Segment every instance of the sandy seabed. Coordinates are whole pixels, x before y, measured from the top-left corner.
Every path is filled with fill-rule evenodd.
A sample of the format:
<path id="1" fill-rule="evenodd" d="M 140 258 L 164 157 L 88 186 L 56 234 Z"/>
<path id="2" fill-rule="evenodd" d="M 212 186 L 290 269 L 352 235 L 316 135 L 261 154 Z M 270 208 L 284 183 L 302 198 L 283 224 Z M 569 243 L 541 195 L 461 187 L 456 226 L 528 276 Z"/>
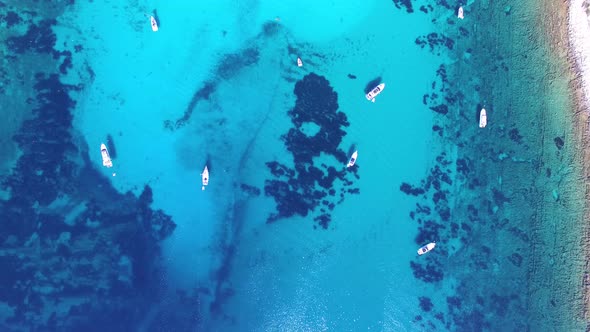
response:
<path id="1" fill-rule="evenodd" d="M 519 290 L 520 301 L 517 309 L 494 322 L 494 328 L 510 329 L 517 322 L 525 324 L 532 331 L 577 331 L 585 329 L 588 309 L 581 287 L 585 290 L 588 254 L 583 255 L 581 249 L 590 237 L 586 223 L 588 219 L 587 190 L 589 155 L 587 151 L 588 141 L 587 86 L 582 79 L 590 64 L 578 64 L 590 53 L 575 47 L 590 34 L 587 24 L 571 23 L 580 21 L 579 11 L 586 16 L 582 1 L 529 0 L 520 2 L 508 1 L 479 1 L 467 8 L 465 21 L 473 26 L 472 44 L 478 45 L 476 51 L 470 52 L 469 45 L 458 45 L 458 52 L 466 51 L 465 66 L 458 65 L 459 77 L 479 77 L 472 83 L 489 112 L 487 130 L 478 132 L 474 139 L 478 143 L 463 142 L 462 154 L 475 159 L 475 169 L 482 179 L 490 179 L 489 186 L 506 196 L 508 203 L 494 209 L 493 222 L 507 223 L 512 231 L 482 229 L 481 235 L 493 249 L 498 261 L 493 278 L 485 283 L 489 293 L 503 294 Z M 522 258 L 516 266 L 505 263 L 505 258 L 516 256 Z M 483 280 L 476 280 L 466 288 L 477 289 Z M 525 240 L 521 242 L 514 237 L 515 233 Z"/>

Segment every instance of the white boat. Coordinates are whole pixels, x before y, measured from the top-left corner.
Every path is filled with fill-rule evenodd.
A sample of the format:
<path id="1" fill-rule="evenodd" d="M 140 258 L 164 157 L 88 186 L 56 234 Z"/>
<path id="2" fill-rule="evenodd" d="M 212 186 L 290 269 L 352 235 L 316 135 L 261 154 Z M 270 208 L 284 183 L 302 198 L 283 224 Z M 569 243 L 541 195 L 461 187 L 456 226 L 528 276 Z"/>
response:
<path id="1" fill-rule="evenodd" d="M 151 27 L 154 32 L 157 32 L 159 28 L 158 27 L 157 21 L 156 20 L 154 16 L 150 15 L 150 17 Z"/>
<path id="2" fill-rule="evenodd" d="M 422 255 L 430 251 L 435 247 L 436 243 L 434 242 L 430 243 L 428 243 L 428 244 L 422 247 L 417 250 L 418 255 Z"/>
<path id="3" fill-rule="evenodd" d="M 205 167 L 202 173 L 201 172 L 202 182 L 202 190 L 205 190 L 205 186 L 209 185 L 208 184 L 209 178 L 209 173 L 208 168 L 206 165 Z"/>
<path id="4" fill-rule="evenodd" d="M 358 156 L 358 151 L 354 151 L 354 152 L 351 156 L 349 161 L 346 168 L 354 166 Z"/>
<path id="5" fill-rule="evenodd" d="M 460 19 L 464 19 L 464 11 L 462 6 L 460 6 L 458 10 L 457 18 L 458 17 Z"/>
<path id="6" fill-rule="evenodd" d="M 302 62 L 301 58 L 298 57 L 297 59 L 297 63 L 298 67 L 302 67 L 303 66 L 303 62 Z"/>
<path id="7" fill-rule="evenodd" d="M 381 83 L 369 92 L 366 96 L 367 100 L 369 100 L 373 102 L 375 102 L 375 97 L 379 94 L 384 90 L 385 84 L 383 83 Z"/>
<path id="8" fill-rule="evenodd" d="M 101 153 L 103 164 L 105 167 L 109 168 L 113 166 L 112 161 L 108 152 L 106 145 L 103 143 L 101 143 Z"/>
<path id="9" fill-rule="evenodd" d="M 487 114 L 485 108 L 482 108 L 480 112 L 479 123 L 479 127 L 482 128 L 486 127 L 487 123 Z"/>

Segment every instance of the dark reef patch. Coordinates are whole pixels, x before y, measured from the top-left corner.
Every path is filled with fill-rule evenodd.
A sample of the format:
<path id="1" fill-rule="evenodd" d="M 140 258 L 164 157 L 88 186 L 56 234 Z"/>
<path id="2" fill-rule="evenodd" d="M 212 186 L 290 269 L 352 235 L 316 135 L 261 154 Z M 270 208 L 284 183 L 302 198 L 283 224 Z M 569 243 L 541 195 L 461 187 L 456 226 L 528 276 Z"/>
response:
<path id="1" fill-rule="evenodd" d="M 427 7 L 423 5 L 421 6 L 420 6 L 419 10 L 422 12 L 427 14 L 428 13 L 430 12 L 428 11 L 432 9 Z M 429 7 L 431 7 L 430 5 Z"/>
<path id="2" fill-rule="evenodd" d="M 421 188 L 417 187 L 413 187 L 413 186 L 405 182 L 400 185 L 400 190 L 406 194 L 409 195 L 416 196 L 421 195 L 425 193 L 425 190 Z"/>
<path id="3" fill-rule="evenodd" d="M 23 35 L 10 37 L 6 40 L 6 45 L 12 53 L 18 54 L 22 54 L 26 52 L 49 53 L 49 54 L 53 52 L 53 48 L 57 40 L 56 36 L 50 28 L 58 22 L 54 19 L 41 20 L 38 24 L 31 24 L 28 28 L 27 32 Z"/>
<path id="4" fill-rule="evenodd" d="M 8 11 L 4 17 L 4 21 L 6 22 L 8 30 L 9 29 L 12 27 L 12 26 L 20 24 L 23 20 L 22 19 L 16 12 L 12 11 Z"/>
<path id="5" fill-rule="evenodd" d="M 434 33 L 430 33 L 429 35 L 417 37 L 414 43 L 422 48 L 424 48 L 428 45 L 431 52 L 433 52 L 436 50 L 437 53 L 440 53 L 442 47 L 452 50 L 454 47 L 454 41 L 450 38 L 442 34 Z"/>
<path id="6" fill-rule="evenodd" d="M 433 107 L 430 107 L 430 109 L 437 113 L 444 115 L 446 115 L 448 112 L 448 106 L 443 104 L 438 105 Z"/>
<path id="7" fill-rule="evenodd" d="M 66 161 L 62 161 L 67 152 L 77 152 L 77 148 L 71 144 L 71 136 L 69 129 L 72 123 L 72 116 L 68 109 L 74 106 L 74 102 L 68 95 L 69 91 L 78 88 L 62 84 L 57 75 L 51 75 L 47 77 L 41 74 L 36 75 L 37 82 L 34 86 L 37 92 L 37 99 L 39 106 L 32 111 L 36 118 L 24 121 L 21 131 L 13 137 L 25 154 L 17 161 L 17 176 L 9 177 L 4 184 L 22 194 L 20 198 L 31 204 L 36 201 L 42 204 L 48 204 L 56 199 L 59 189 L 57 179 L 69 176 L 70 168 Z M 61 163 L 64 167 L 55 167 Z M 43 170 L 41 173 L 35 170 Z"/>
<path id="8" fill-rule="evenodd" d="M 509 136 L 511 140 L 521 145 L 523 136 L 521 136 L 517 128 L 512 128 L 509 132 Z"/>
<path id="9" fill-rule="evenodd" d="M 501 206 L 505 203 L 511 202 L 510 201 L 510 199 L 506 197 L 503 193 L 498 190 L 494 188 L 492 189 L 493 193 L 493 196 L 494 204 L 498 205 L 496 206 Z"/>
<path id="10" fill-rule="evenodd" d="M 520 254 L 516 253 L 512 253 L 511 255 L 506 258 L 513 264 L 513 265 L 517 267 L 521 267 L 523 259 L 523 258 Z"/>
<path id="11" fill-rule="evenodd" d="M 413 261 L 409 263 L 412 269 L 414 277 L 427 283 L 433 283 L 441 281 L 444 277 L 444 273 L 442 269 L 436 265 L 439 264 L 429 262 L 420 264 Z"/>
<path id="12" fill-rule="evenodd" d="M 434 306 L 430 298 L 424 297 L 419 297 L 420 307 L 423 311 L 428 312 L 432 310 Z"/>
<path id="13" fill-rule="evenodd" d="M 412 2 L 411 0 L 393 0 L 393 2 L 396 8 L 400 9 L 405 8 L 406 12 L 409 13 L 413 13 L 414 11 L 413 7 Z"/>
<path id="14" fill-rule="evenodd" d="M 564 139 L 561 137 L 555 137 L 554 140 L 554 142 L 558 150 L 561 150 L 564 146 Z"/>
<path id="15" fill-rule="evenodd" d="M 345 165 L 348 160 L 344 151 L 338 148 L 346 132 L 341 128 L 349 126 L 346 115 L 338 110 L 337 94 L 324 77 L 311 73 L 296 83 L 294 92 L 297 97 L 294 108 L 287 112 L 294 127 L 281 137 L 288 151 L 292 154 L 295 165 L 293 169 L 276 161 L 270 161 L 266 164 L 275 179 L 266 180 L 264 189 L 265 195 L 273 197 L 277 205 L 277 212 L 268 217 L 267 222 L 271 222 L 296 215 L 306 216 L 320 205 L 327 206 L 330 211 L 343 200 L 345 194 L 359 193 L 357 188 L 349 188 L 353 183 L 345 178 L 350 171 L 355 175 L 358 170 L 358 166 L 346 170 Z M 325 209 L 321 209 L 320 215 L 313 217 L 324 229 L 328 227 L 331 217 Z M 302 132 L 302 126 L 307 123 L 312 123 L 320 129 L 312 136 L 308 136 Z M 330 156 L 337 166 L 329 166 L 324 163 L 318 165 L 313 162 L 321 154 L 326 157 Z M 337 202 L 333 191 L 335 181 L 341 182 L 340 197 Z"/>
<path id="16" fill-rule="evenodd" d="M 64 58 L 62 62 L 59 67 L 59 70 L 61 74 L 67 74 L 67 71 L 73 67 L 72 60 L 72 53 L 69 51 L 62 51 L 64 52 L 59 52 L 59 56 L 64 56 Z M 54 52 L 54 57 L 56 56 L 58 52 Z"/>
<path id="17" fill-rule="evenodd" d="M 13 314 L 2 326 L 9 331 L 18 326 L 27 326 L 40 331 L 56 330 L 61 331 L 94 330 L 96 326 L 105 326 L 106 317 L 117 320 L 117 327 L 123 330 L 134 330 L 147 312 L 158 302 L 161 270 L 157 262 L 160 257 L 160 242 L 174 231 L 175 223 L 162 210 L 151 210 L 151 190 L 147 185 L 139 199 L 129 192 L 125 194 L 118 193 L 91 162 L 86 148 L 76 146 L 71 135 L 74 102 L 69 93 L 82 87 L 62 84 L 57 74 L 37 73 L 35 77 L 36 105 L 32 112 L 33 116 L 25 121 L 14 138 L 22 152 L 10 176 L 4 177 L 0 186 L 11 193 L 9 200 L 0 200 L 0 218 L 4 225 L 0 238 L 7 250 L 0 254 L 0 265 L 3 277 L 0 299 L 13 308 Z M 55 200 L 66 202 L 53 207 Z M 56 313 L 54 305 L 59 305 L 62 309 Z"/>

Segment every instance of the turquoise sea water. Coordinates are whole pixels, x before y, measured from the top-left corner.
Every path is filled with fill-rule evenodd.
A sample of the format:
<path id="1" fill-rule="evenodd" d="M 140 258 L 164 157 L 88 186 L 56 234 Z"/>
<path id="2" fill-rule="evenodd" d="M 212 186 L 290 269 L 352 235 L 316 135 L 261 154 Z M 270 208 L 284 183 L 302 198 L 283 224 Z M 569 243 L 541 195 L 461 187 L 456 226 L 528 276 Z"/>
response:
<path id="1" fill-rule="evenodd" d="M 474 22 L 455 18 L 456 5 L 440 1 L 414 5 L 412 14 L 402 2 L 375 0 L 319 3 L 315 1 L 220 0 L 214 3 L 174 1 L 75 2 L 61 3 L 8 2 L 2 9 L 6 58 L 3 71 L 10 80 L 1 100 L 14 111 L 4 129 L 2 212 L 8 226 L 2 240 L 6 247 L 0 262 L 12 274 L 4 280 L 10 295 L 2 298 L 2 316 L 6 329 L 129 331 L 398 331 L 449 330 L 476 331 L 508 326 L 515 331 L 527 324 L 505 315 L 508 307 L 518 315 L 526 315 L 525 299 L 517 297 L 524 285 L 505 283 L 492 292 L 476 290 L 466 281 L 475 270 L 494 275 L 510 264 L 520 267 L 523 256 L 495 257 L 494 238 L 486 243 L 470 231 L 480 224 L 502 228 L 493 217 L 473 217 L 472 207 L 493 216 L 507 197 L 488 189 L 493 205 L 469 205 L 458 193 L 477 157 L 464 159 L 459 146 L 442 139 L 446 111 L 466 120 L 482 101 L 476 89 L 459 93 L 449 83 L 462 66 L 468 66 L 472 50 L 465 45 Z M 366 89 L 381 81 L 387 85 L 374 104 L 365 99 Z M 452 219 L 455 201 L 470 207 L 468 220 Z M 106 142 L 113 158 L 113 168 L 103 168 L 99 147 Z M 437 249 L 423 257 L 415 254 L 421 245 L 437 240 Z M 202 191 L 200 174 L 206 164 L 210 171 L 209 185 Z M 348 170 L 345 164 L 354 149 L 359 153 L 357 164 Z M 160 31 L 151 32 L 148 14 L 157 16 Z M 34 83 L 53 73 L 60 75 L 42 86 Z M 72 100 L 45 97 L 44 92 L 57 96 L 66 91 Z M 43 162 L 55 155 L 59 149 L 59 163 Z M 15 226 L 20 219 L 32 220 L 24 227 Z M 521 228 L 512 227 L 510 232 L 524 237 Z M 33 259 L 19 256 L 34 249 Z M 42 256 L 50 263 L 34 263 Z M 468 50 L 458 58 L 456 49 Z M 483 258 L 471 255 L 479 249 Z"/>
<path id="2" fill-rule="evenodd" d="M 175 287 L 204 289 L 200 296 L 203 326 L 211 329 L 237 327 L 247 330 L 319 330 L 323 329 L 350 330 L 370 328 L 416 328 L 412 318 L 420 311 L 414 295 L 424 288 L 412 276 L 408 261 L 414 257 L 417 247 L 413 240 L 416 230 L 407 215 L 413 204 L 399 190 L 400 181 L 416 181 L 424 174 L 430 150 L 432 115 L 420 100 L 441 60 L 415 46 L 416 35 L 429 33 L 428 16 L 410 17 L 384 1 L 315 5 L 311 2 L 286 2 L 279 6 L 263 2 L 241 3 L 230 1 L 217 4 L 214 9 L 169 3 L 157 7 L 162 30 L 152 34 L 141 9 L 88 6 L 74 18 L 84 33 L 89 64 L 97 77 L 86 93 L 75 122 L 90 145 L 98 145 L 107 132 L 114 134 L 117 146 L 116 176 L 110 180 L 119 191 L 133 190 L 149 183 L 154 192 L 154 205 L 171 214 L 178 227 L 163 248 L 168 265 L 165 277 Z M 349 195 L 334 209 L 328 230 L 314 229 L 313 214 L 266 223 L 267 216 L 275 210 L 274 202 L 266 196 L 247 197 L 238 185 L 243 183 L 262 189 L 270 175 L 265 162 L 278 161 L 292 167 L 293 161 L 280 138 L 291 126 L 286 112 L 295 105 L 293 90 L 296 82 L 312 72 L 325 77 L 338 95 L 339 109 L 351 122 L 339 148 L 348 151 L 353 144 L 359 149 L 358 178 L 351 178 L 361 195 Z M 194 94 L 210 79 L 218 86 L 208 100 L 198 101 L 187 125 L 172 131 L 165 129 L 162 122 L 180 118 Z M 374 105 L 363 98 L 366 83 L 381 76 L 387 88 Z M 209 157 L 211 181 L 206 191 L 201 191 L 198 175 Z M 236 55 L 231 61 L 247 61 L 249 49 L 256 49 L 258 59 L 245 66 L 225 64 L 228 55 Z M 114 17 L 108 27 L 98 25 L 105 15 Z M 318 156 L 315 162 L 335 164 L 329 157 Z M 417 25 L 410 31 L 399 31 L 402 25 Z M 301 69 L 296 66 L 297 55 L 305 62 Z M 212 302 L 219 309 L 208 311 Z"/>

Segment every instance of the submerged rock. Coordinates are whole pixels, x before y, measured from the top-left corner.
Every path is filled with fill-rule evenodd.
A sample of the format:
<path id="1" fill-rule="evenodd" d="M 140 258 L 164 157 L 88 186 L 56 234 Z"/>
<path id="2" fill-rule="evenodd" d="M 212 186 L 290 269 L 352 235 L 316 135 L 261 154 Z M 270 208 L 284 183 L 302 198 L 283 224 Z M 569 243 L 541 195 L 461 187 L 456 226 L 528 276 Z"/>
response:
<path id="1" fill-rule="evenodd" d="M 405 8 L 407 13 L 412 13 L 414 12 L 413 7 L 411 0 L 393 0 L 393 2 L 396 8 L 400 9 Z"/>
<path id="2" fill-rule="evenodd" d="M 419 297 L 420 307 L 423 311 L 428 312 L 432 310 L 434 306 L 430 298 L 424 297 Z"/>
<path id="3" fill-rule="evenodd" d="M 554 140 L 554 142 L 558 150 L 561 150 L 565 144 L 563 138 L 559 137 L 555 137 Z"/>
<path id="4" fill-rule="evenodd" d="M 282 138 L 288 151 L 292 153 L 295 164 L 294 169 L 274 161 L 265 163 L 275 178 L 266 180 L 264 189 L 265 195 L 273 197 L 277 205 L 277 209 L 275 213 L 268 217 L 267 222 L 271 222 L 296 215 L 305 216 L 312 212 L 323 202 L 331 211 L 335 205 L 340 203 L 346 194 L 354 194 L 359 192 L 357 188 L 345 188 L 351 186 L 352 182 L 345 179 L 347 174 L 356 174 L 358 167 L 346 169 L 347 156 L 339 146 L 345 134 L 343 128 L 349 125 L 346 115 L 338 110 L 337 95 L 328 82 L 324 77 L 312 73 L 307 75 L 300 81 L 296 83 L 294 92 L 297 97 L 294 108 L 288 111 L 293 127 Z M 336 166 L 316 165 L 313 160 L 320 155 L 329 156 Z M 323 228 L 327 228 L 331 219 L 330 215 L 325 213 L 313 217 Z M 336 202 L 333 190 L 336 181 L 341 183 L 341 198 Z M 300 129 L 312 123 L 315 129 L 313 134 L 307 135 Z"/>
<path id="5" fill-rule="evenodd" d="M 157 301 L 160 291 L 160 242 L 171 234 L 176 225 L 162 210 L 151 210 L 151 190 L 148 185 L 138 200 L 132 193 L 119 194 L 90 161 L 86 147 L 76 145 L 72 137 L 72 110 L 75 104 L 69 93 L 79 88 L 62 84 L 58 76 L 39 73 L 36 77 L 36 108 L 32 111 L 33 117 L 25 121 L 14 138 L 22 153 L 11 174 L 3 179 L 2 189 L 12 192 L 9 200 L 0 200 L 0 219 L 3 223 L 2 242 L 10 244 L 13 249 L 0 254 L 0 266 L 3 276 L 0 297 L 7 309 L 8 320 L 1 324 L 5 330 L 17 330 L 17 326 L 28 326 L 31 330 L 48 331 L 89 331 L 106 325 L 109 320 L 117 321 L 117 329 L 135 331 L 138 323 Z"/>

